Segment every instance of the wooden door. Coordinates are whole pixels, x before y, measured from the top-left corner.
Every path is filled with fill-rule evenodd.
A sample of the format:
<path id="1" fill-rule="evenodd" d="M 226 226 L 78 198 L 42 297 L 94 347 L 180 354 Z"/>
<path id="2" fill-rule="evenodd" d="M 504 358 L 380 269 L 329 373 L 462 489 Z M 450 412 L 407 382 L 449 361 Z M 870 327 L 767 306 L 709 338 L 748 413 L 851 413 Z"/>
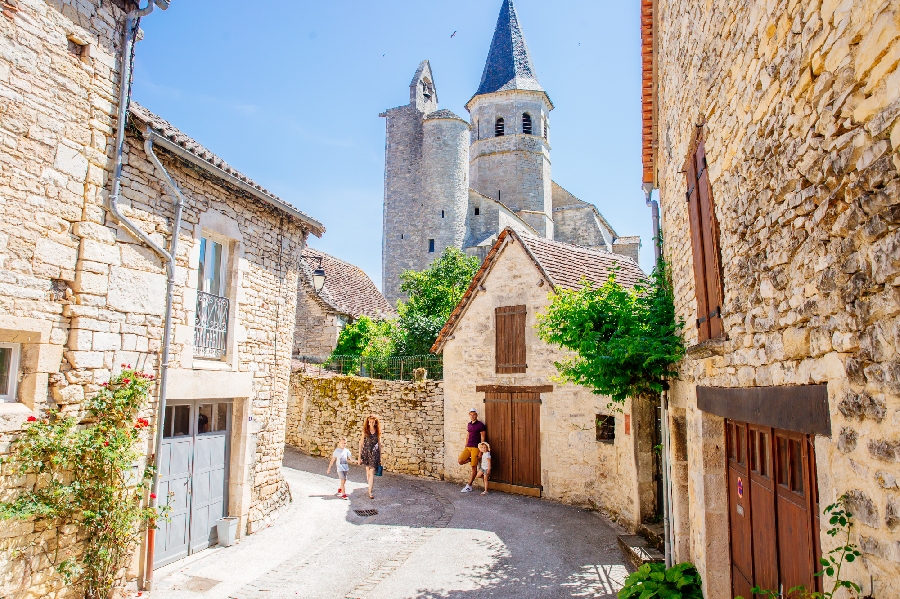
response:
<path id="1" fill-rule="evenodd" d="M 813 521 L 812 507 L 810 499 L 809 459 L 808 444 L 805 435 L 775 429 L 776 508 L 779 520 L 777 525 L 780 578 L 785 590 L 802 584 L 811 589 L 815 588 L 814 544 L 812 527 Z"/>
<path id="2" fill-rule="evenodd" d="M 732 580 L 734 596 L 750 597 L 753 578 L 752 533 L 752 513 L 750 500 L 751 492 L 748 465 L 748 453 L 747 449 L 748 427 L 746 423 L 728 422 L 726 426 L 727 435 L 726 444 L 728 455 L 728 485 L 730 528 L 732 560 Z"/>
<path id="3" fill-rule="evenodd" d="M 752 516 L 753 574 L 753 582 L 764 589 L 778 590 L 778 551 L 776 534 L 777 524 L 775 507 L 774 470 L 772 446 L 773 440 L 772 428 L 749 425 L 749 440 L 750 500 Z"/>
<path id="4" fill-rule="evenodd" d="M 225 515 L 225 485 L 227 478 L 227 434 L 229 430 L 229 404 L 224 402 L 198 404 L 196 412 L 197 424 L 194 448 L 192 483 L 191 527 L 191 553 L 207 548 L 217 541 L 217 532 L 216 521 Z"/>
<path id="5" fill-rule="evenodd" d="M 168 506 L 169 510 L 167 518 L 158 521 L 155 545 L 154 567 L 160 567 L 188 555 L 190 539 L 190 478 L 192 465 L 194 440 L 191 422 L 191 405 L 167 405 L 165 413 L 163 439 L 158 460 L 159 474 L 158 500 L 160 507 Z"/>
<path id="6" fill-rule="evenodd" d="M 485 423 L 487 427 L 486 438 L 491 447 L 491 460 L 492 464 L 491 481 L 498 484 L 498 490 L 517 490 L 504 488 L 500 485 L 540 490 L 540 394 L 524 392 L 487 392 L 485 398 Z"/>

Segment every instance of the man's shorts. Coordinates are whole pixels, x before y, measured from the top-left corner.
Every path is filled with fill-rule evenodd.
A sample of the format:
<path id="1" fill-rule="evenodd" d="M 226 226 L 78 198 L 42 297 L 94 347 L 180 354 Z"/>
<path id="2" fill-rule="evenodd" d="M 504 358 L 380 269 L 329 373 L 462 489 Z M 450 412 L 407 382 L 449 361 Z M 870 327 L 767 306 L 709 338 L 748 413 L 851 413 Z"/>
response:
<path id="1" fill-rule="evenodd" d="M 464 463 L 469 462 L 473 463 L 477 463 L 479 451 L 478 447 L 466 447 L 460 455 L 458 461 Z"/>

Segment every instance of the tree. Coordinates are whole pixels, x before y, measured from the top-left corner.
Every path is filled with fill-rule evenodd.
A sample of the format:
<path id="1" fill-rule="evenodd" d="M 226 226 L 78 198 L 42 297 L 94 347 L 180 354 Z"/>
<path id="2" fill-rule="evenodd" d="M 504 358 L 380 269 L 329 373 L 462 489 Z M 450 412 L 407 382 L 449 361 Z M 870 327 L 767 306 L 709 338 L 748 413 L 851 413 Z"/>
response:
<path id="1" fill-rule="evenodd" d="M 676 318 L 673 291 L 667 276 L 666 263 L 660 259 L 649 280 L 630 289 L 623 288 L 616 280 L 616 270 L 612 270 L 606 283 L 598 287 L 584 279 L 579 290 L 558 290 L 545 314 L 538 315 L 538 334 L 543 340 L 572 351 L 573 355 L 555 364 L 562 380 L 589 387 L 596 393 L 610 396 L 614 402 L 624 402 L 625 398 L 662 392 L 664 379 L 678 377 L 675 365 L 685 355 L 681 332 L 684 323 Z"/>
<path id="2" fill-rule="evenodd" d="M 440 331 L 461 299 L 480 265 L 478 258 L 468 256 L 457 248 L 449 247 L 443 253 L 431 266 L 422 271 L 406 270 L 401 275 L 401 290 L 409 295 L 409 301 L 398 303 L 399 323 L 399 333 L 395 350 L 396 355 L 419 355 L 429 353 Z"/>

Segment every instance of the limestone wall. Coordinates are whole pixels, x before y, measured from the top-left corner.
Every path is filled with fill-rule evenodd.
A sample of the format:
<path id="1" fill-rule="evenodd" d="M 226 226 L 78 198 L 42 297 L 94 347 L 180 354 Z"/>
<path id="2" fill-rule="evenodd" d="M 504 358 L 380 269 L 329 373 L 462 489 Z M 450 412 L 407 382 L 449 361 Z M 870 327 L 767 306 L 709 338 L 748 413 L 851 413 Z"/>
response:
<path id="1" fill-rule="evenodd" d="M 652 420 L 638 418 L 640 411 L 628 401 L 619 411 L 609 408 L 610 398 L 593 394 L 589 389 L 569 384 L 559 384 L 551 379 L 558 374 L 553 362 L 564 358 L 563 352 L 539 339 L 534 328 L 537 314 L 550 304 L 547 285 L 539 286 L 541 275 L 519 244 L 512 244 L 505 249 L 492 267 L 482 290 L 473 299 L 444 348 L 445 395 L 444 456 L 446 479 L 457 481 L 467 480 L 470 470 L 457 464 L 457 457 L 465 444 L 469 408 L 483 409 L 484 394 L 474 391 L 477 385 L 553 385 L 554 391 L 541 394 L 540 429 L 541 478 L 544 497 L 572 504 L 602 509 L 627 527 L 633 527 L 652 513 L 652 470 L 642 463 L 639 476 L 638 461 L 651 459 L 651 443 L 644 443 L 652 434 Z M 527 372 L 523 374 L 495 374 L 495 307 L 526 304 L 526 348 Z M 615 416 L 616 437 L 614 443 L 596 441 L 596 415 Z M 631 420 L 630 430 L 626 433 L 625 417 Z M 485 421 L 489 431 L 492 423 Z"/>
<path id="2" fill-rule="evenodd" d="M 358 458 L 358 446 L 364 419 L 371 415 L 378 416 L 382 425 L 382 463 L 388 471 L 444 479 L 444 455 L 443 451 L 444 409 L 443 383 L 436 381 L 409 382 L 380 380 L 348 376 L 313 375 L 297 369 L 292 375 L 290 400 L 288 405 L 286 443 L 312 455 L 330 456 L 341 436 L 346 436 L 354 459 Z"/>
<path id="3" fill-rule="evenodd" d="M 297 300 L 297 317 L 294 330 L 294 355 L 318 357 L 329 356 L 336 346 L 339 334 L 344 324 L 342 317 L 327 306 L 314 294 L 306 280 L 301 279 L 298 289 Z"/>
<path id="4" fill-rule="evenodd" d="M 666 256 L 672 267 L 679 316 L 691 324 L 697 316 L 683 167 L 691 144 L 703 122 L 708 170 L 719 224 L 724 291 L 723 319 L 727 336 L 720 354 L 694 352 L 682 363 L 681 380 L 673 386 L 673 427 L 687 441 L 687 454 L 676 457 L 675 486 L 689 493 L 676 493 L 677 560 L 694 560 L 703 576 L 708 599 L 730 597 L 723 419 L 697 411 L 695 385 L 738 387 L 827 383 L 833 436 L 816 438 L 819 490 L 822 507 L 849 492 L 856 517 L 853 539 L 864 555 L 843 572 L 867 590 L 870 575 L 875 577 L 875 597 L 900 595 L 900 546 L 897 542 L 900 502 L 896 478 L 900 460 L 900 373 L 897 332 L 900 321 L 900 221 L 897 217 L 900 128 L 900 73 L 897 69 L 900 44 L 900 8 L 896 1 L 782 0 L 749 3 L 736 0 L 659 0 L 656 5 L 659 102 L 659 183 Z M 823 551 L 833 548 L 836 540 L 822 534 Z M 687 344 L 696 344 L 696 329 L 687 327 Z"/>
<path id="5" fill-rule="evenodd" d="M 426 117 L 424 123 L 423 174 L 423 188 L 418 198 L 421 204 L 419 225 L 426 245 L 431 238 L 435 241 L 433 257 L 440 256 L 447 247 L 462 248 L 466 233 L 466 221 L 469 204 L 468 142 L 469 128 L 467 122 L 449 116 L 435 117 L 446 112 L 440 111 Z"/>

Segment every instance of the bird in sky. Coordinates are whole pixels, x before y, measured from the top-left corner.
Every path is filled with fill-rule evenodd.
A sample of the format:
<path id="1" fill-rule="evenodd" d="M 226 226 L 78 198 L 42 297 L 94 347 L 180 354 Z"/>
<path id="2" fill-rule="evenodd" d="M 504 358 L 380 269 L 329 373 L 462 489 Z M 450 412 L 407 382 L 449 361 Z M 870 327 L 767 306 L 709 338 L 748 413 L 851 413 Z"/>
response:
<path id="1" fill-rule="evenodd" d="M 454 31 L 452 35 L 450 36 L 451 38 L 455 37 L 455 36 L 457 32 L 458 31 Z"/>

